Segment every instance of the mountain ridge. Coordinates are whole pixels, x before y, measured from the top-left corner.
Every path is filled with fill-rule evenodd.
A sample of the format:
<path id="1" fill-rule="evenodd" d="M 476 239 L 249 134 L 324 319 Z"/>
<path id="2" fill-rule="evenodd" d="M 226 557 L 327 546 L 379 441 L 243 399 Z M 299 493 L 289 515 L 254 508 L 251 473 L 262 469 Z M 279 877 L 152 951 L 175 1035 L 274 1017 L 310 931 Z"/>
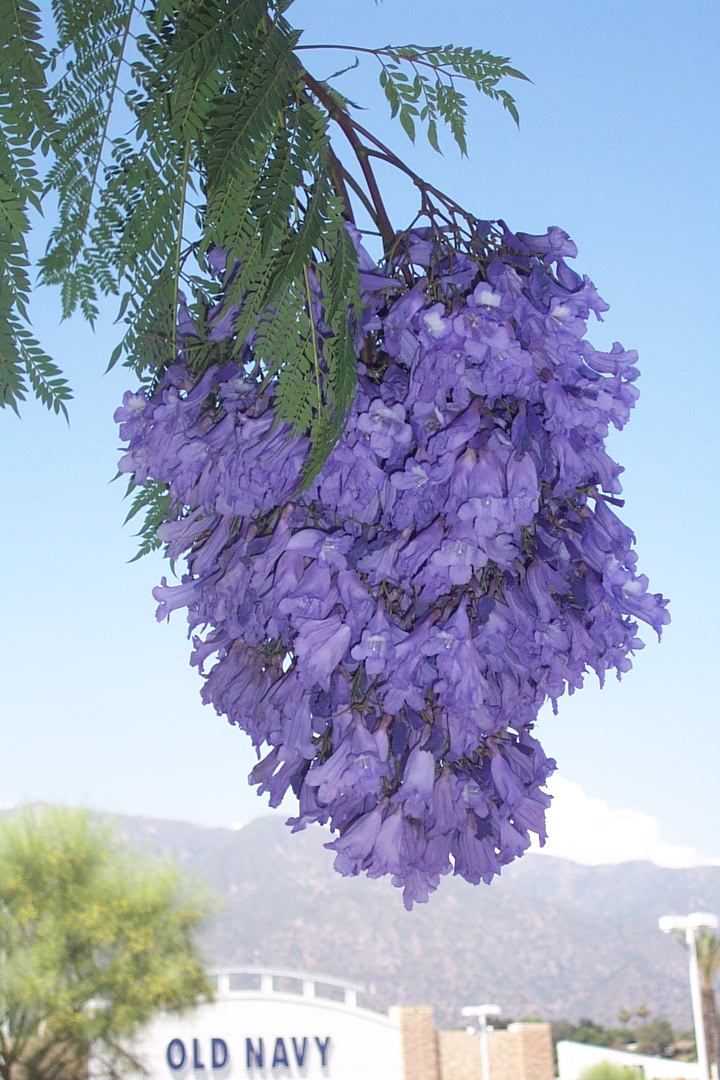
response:
<path id="1" fill-rule="evenodd" d="M 209 964 L 220 966 L 252 964 L 336 975 L 369 987 L 361 1003 L 383 1010 L 392 1004 L 432 1003 L 439 1024 L 461 1023 L 460 1006 L 480 999 L 501 1003 L 504 1016 L 578 1019 L 584 1015 L 606 1024 L 615 1023 L 618 1010 L 646 1004 L 653 1014 L 667 1015 L 676 1026 L 691 1026 L 685 952 L 656 928 L 658 915 L 699 910 L 720 911 L 720 867 L 666 868 L 645 861 L 594 867 L 546 855 L 528 854 L 506 868 L 493 885 L 474 887 L 454 877 L 444 878 L 428 903 L 406 913 L 399 892 L 386 881 L 339 877 L 332 869 L 333 854 L 322 847 L 328 831 L 316 827 L 291 835 L 280 816 L 267 815 L 236 830 L 149 818 L 113 816 L 119 830 L 129 842 L 155 856 L 172 856 L 191 874 L 202 879 L 222 897 L 223 908 L 209 919 L 200 940 Z"/>

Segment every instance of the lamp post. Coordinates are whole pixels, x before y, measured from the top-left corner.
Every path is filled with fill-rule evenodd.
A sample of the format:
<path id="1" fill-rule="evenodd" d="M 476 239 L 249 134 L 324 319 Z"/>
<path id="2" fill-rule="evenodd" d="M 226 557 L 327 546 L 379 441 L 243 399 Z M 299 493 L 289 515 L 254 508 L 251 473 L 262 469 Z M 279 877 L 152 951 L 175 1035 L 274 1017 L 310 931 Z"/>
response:
<path id="1" fill-rule="evenodd" d="M 474 1017 L 478 1019 L 480 1040 L 481 1058 L 482 1080 L 490 1080 L 488 1040 L 489 1027 L 487 1021 L 489 1017 L 500 1016 L 501 1008 L 493 1004 L 484 1004 L 476 1006 L 467 1006 L 462 1008 L 462 1016 L 467 1017 Z"/>
<path id="2" fill-rule="evenodd" d="M 689 955 L 689 977 L 699 1072 L 699 1080 L 710 1080 L 702 1005 L 700 977 L 697 959 L 696 934 L 699 929 L 717 929 L 719 921 L 715 914 L 703 912 L 697 912 L 684 916 L 664 916 L 659 918 L 659 929 L 665 933 L 684 933 Z"/>

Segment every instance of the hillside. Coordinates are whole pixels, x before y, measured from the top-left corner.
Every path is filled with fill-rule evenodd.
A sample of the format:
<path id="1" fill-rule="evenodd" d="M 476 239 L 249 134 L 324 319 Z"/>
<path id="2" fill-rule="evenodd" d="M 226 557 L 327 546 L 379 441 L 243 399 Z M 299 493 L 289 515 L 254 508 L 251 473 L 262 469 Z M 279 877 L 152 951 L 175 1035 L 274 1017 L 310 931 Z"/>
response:
<path id="1" fill-rule="evenodd" d="M 332 854 L 322 847 L 328 835 L 318 828 L 293 836 L 278 817 L 259 818 L 238 831 L 124 816 L 116 821 L 129 840 L 155 855 L 169 855 L 222 896 L 221 910 L 210 920 L 201 941 L 209 963 L 222 966 L 251 963 L 333 974 L 366 984 L 365 1003 L 382 1009 L 393 1003 L 432 1003 L 442 1024 L 459 1023 L 461 1005 L 490 1000 L 500 1003 L 505 1017 L 592 1018 L 607 1024 L 614 1022 L 618 1009 L 644 1003 L 679 1026 L 691 1026 L 685 951 L 657 930 L 658 915 L 696 910 L 720 911 L 720 867 L 665 869 L 644 862 L 589 868 L 551 857 L 528 855 L 511 865 L 492 886 L 474 888 L 457 879 L 446 878 L 428 903 L 406 913 L 399 893 L 386 882 L 341 878 L 332 871 Z"/>

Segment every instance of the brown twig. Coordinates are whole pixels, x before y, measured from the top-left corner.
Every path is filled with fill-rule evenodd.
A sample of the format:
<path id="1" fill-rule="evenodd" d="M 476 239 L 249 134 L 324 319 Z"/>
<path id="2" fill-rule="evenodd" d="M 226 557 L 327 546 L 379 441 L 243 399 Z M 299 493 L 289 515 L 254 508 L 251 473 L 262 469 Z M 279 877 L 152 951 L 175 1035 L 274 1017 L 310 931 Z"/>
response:
<path id="1" fill-rule="evenodd" d="M 333 147 L 329 147 L 329 152 L 332 169 L 333 184 L 337 194 L 343 202 L 346 220 L 354 224 L 355 222 L 352 205 L 346 184 L 347 177 L 342 165 L 332 148 Z"/>
<path id="2" fill-rule="evenodd" d="M 374 210 L 374 217 L 383 241 L 384 246 L 387 252 L 394 246 L 396 234 L 391 223 L 382 199 L 377 181 L 369 161 L 369 150 L 360 139 L 355 125 L 349 114 L 340 107 L 326 88 L 311 75 L 303 69 L 303 80 L 309 89 L 344 133 L 354 152 L 363 174 Z"/>

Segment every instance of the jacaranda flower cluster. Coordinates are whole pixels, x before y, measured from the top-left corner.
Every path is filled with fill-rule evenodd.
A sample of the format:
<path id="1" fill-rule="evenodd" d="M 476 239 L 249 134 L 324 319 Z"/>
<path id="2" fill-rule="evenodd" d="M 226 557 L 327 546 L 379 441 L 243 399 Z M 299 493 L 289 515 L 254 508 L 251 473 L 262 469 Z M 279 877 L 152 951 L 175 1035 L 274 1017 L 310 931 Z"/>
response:
<path id="1" fill-rule="evenodd" d="M 555 767 L 531 732 L 542 705 L 582 686 L 586 671 L 629 670 L 639 618 L 659 633 L 669 619 L 665 602 L 636 570 L 633 535 L 615 514 L 621 470 L 603 445 L 610 425 L 622 428 L 637 398 L 635 355 L 616 344 L 609 353 L 597 352 L 585 338 L 587 316 L 607 309 L 590 282 L 566 266 L 576 247 L 560 228 L 542 236 L 503 234 L 502 244 L 480 261 L 424 228 L 413 231 L 394 259 L 377 267 L 358 243 L 364 302 L 358 336 L 365 341 L 356 398 L 343 436 L 311 488 L 297 494 L 308 445 L 275 418 L 272 387 L 251 376 L 252 339 L 239 360 L 193 377 L 181 354 L 152 395 L 127 393 L 116 417 L 129 448 L 119 467 L 141 485 L 150 479 L 167 483 L 173 510 L 158 532 L 171 558 L 188 560 L 182 583 L 156 588 L 160 619 L 185 606 L 194 647 L 192 662 L 204 675 L 203 700 L 251 735 L 260 759 L 250 777 L 277 807 L 290 787 L 299 800 L 294 830 L 315 822 L 331 824 L 336 869 L 345 874 L 386 875 L 403 888 L 406 907 L 425 899 L 449 870 L 474 883 L 487 882 L 530 844 L 531 831 L 545 841 L 546 780 Z M 233 334 L 233 311 L 220 306 L 209 315 L 208 333 L 219 341 Z M 194 333 L 185 316 L 181 333 Z"/>

